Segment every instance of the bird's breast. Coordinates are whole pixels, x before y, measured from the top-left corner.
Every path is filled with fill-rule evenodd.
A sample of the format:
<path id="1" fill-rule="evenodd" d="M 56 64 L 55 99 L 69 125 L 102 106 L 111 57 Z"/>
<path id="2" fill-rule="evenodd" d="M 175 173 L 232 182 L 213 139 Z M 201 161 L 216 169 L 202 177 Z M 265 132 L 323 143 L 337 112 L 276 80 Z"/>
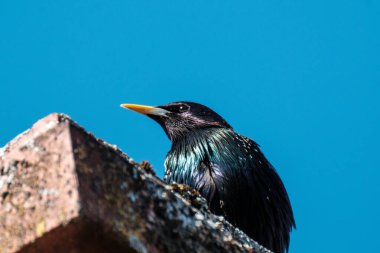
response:
<path id="1" fill-rule="evenodd" d="M 229 170 L 233 170 L 235 166 L 240 166 L 239 163 L 245 163 L 246 157 L 237 158 L 239 157 L 232 135 L 226 130 L 220 129 L 204 131 L 188 136 L 180 142 L 174 144 L 168 154 L 165 163 L 165 180 L 168 184 L 173 182 L 187 184 L 198 190 L 203 187 L 214 187 L 212 184 L 221 186 L 225 176 L 229 175 Z"/>

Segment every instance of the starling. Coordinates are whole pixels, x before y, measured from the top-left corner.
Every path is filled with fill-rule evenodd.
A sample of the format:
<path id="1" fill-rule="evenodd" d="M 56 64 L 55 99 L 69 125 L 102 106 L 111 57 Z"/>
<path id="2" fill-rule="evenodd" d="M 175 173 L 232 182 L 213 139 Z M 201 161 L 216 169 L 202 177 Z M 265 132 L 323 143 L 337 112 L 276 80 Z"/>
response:
<path id="1" fill-rule="evenodd" d="M 122 104 L 123 107 L 146 115 L 160 124 L 172 142 L 172 146 L 166 157 L 164 181 L 170 184 L 174 183 L 185 184 L 197 190 L 207 201 L 212 212 L 218 215 L 222 215 L 230 222 L 242 230 L 248 235 L 262 245 L 277 253 L 287 252 L 290 240 L 289 235 L 295 223 L 291 206 L 287 192 L 279 176 L 273 167 L 260 150 L 259 145 L 252 140 L 237 133 L 233 129 L 221 116 L 206 106 L 191 102 L 176 102 L 165 105 L 153 107 L 133 104 Z"/>

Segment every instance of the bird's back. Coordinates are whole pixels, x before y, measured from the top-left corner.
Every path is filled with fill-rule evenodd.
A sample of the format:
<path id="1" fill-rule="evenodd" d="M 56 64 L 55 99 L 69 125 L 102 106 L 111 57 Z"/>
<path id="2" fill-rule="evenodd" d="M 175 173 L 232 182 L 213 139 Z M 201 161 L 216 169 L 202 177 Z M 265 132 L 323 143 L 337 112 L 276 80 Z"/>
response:
<path id="1" fill-rule="evenodd" d="M 165 181 L 169 183 L 179 183 L 186 184 L 198 190 L 208 201 L 210 210 L 216 214 L 223 215 L 233 224 L 241 229 L 258 242 L 275 252 L 285 252 L 289 245 L 289 233 L 295 224 L 289 198 L 281 180 L 272 166 L 264 156 L 256 143 L 249 139 L 235 133 L 232 129 L 220 128 L 207 128 L 194 131 L 173 144 L 165 162 L 166 169 L 165 176 Z"/>

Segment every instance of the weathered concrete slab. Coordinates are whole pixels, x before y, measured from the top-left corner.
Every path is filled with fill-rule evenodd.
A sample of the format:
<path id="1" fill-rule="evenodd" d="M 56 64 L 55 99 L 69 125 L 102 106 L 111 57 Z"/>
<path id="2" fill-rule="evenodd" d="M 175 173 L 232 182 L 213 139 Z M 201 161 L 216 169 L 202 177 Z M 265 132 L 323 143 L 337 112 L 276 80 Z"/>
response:
<path id="1" fill-rule="evenodd" d="M 118 149 L 94 137 L 63 114 L 52 114 L 38 122 L 29 130 L 17 137 L 0 151 L 0 252 L 138 252 L 269 252 L 223 219 L 208 212 L 201 199 L 190 192 L 185 193 L 193 199 L 186 200 L 147 170 L 135 163 Z"/>

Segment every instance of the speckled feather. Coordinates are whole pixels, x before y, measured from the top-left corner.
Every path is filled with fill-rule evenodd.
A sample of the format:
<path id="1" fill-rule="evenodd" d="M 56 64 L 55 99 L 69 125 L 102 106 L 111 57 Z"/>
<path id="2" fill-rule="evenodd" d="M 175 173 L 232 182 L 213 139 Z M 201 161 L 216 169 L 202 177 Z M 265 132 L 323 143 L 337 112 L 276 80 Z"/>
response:
<path id="1" fill-rule="evenodd" d="M 237 134 L 232 129 L 220 128 L 207 128 L 191 132 L 180 140 L 174 143 L 166 158 L 165 165 L 166 169 L 165 180 L 169 183 L 175 182 L 189 185 L 197 190 L 208 200 L 211 211 L 225 216 L 233 224 L 239 227 L 254 239 L 275 252 L 283 252 L 288 249 L 289 241 L 289 232 L 295 224 L 287 193 L 279 177 L 272 166 L 264 156 L 257 144 L 250 139 Z"/>

